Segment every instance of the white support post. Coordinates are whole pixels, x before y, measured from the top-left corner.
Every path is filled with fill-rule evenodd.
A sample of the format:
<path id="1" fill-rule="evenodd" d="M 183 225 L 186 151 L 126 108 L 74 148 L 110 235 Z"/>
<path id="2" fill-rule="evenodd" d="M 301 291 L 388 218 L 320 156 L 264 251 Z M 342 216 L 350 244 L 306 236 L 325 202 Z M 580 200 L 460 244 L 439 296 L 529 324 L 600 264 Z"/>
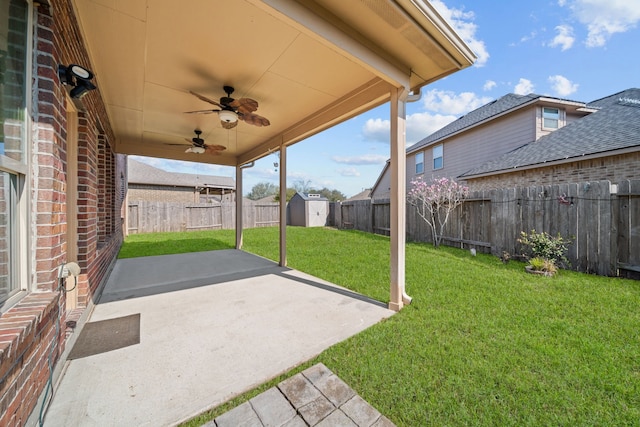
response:
<path id="1" fill-rule="evenodd" d="M 236 230 L 236 249 L 242 249 L 243 241 L 243 196 L 242 198 L 243 190 L 243 170 L 241 166 L 237 164 L 236 169 L 236 195 L 235 199 L 236 207 L 236 216 L 235 220 Z"/>
<path id="2" fill-rule="evenodd" d="M 287 215 L 286 208 L 287 204 L 286 197 L 286 169 L 287 165 L 286 156 L 286 147 L 283 143 L 280 147 L 280 156 L 279 160 L 280 172 L 279 178 L 280 188 L 280 205 L 279 209 L 280 213 L 280 222 L 279 226 L 280 230 L 280 236 L 279 240 L 280 246 L 280 258 L 279 265 L 285 268 L 287 264 L 286 243 L 286 223 Z"/>
<path id="3" fill-rule="evenodd" d="M 409 92 L 402 88 L 393 88 L 391 94 L 391 113 L 390 117 L 391 123 L 391 158 L 390 162 L 391 182 L 390 214 L 391 226 L 390 234 L 391 252 L 391 275 L 389 308 L 395 311 L 402 309 L 403 305 L 411 302 L 411 298 L 405 294 L 405 254 L 406 232 L 406 98 Z"/>

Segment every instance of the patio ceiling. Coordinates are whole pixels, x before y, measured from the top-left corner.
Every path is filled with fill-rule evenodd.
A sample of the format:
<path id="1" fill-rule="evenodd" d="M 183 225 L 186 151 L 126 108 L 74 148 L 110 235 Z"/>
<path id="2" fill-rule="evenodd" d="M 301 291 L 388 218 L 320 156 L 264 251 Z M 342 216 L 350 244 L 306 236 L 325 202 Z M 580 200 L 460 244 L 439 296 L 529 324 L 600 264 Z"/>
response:
<path id="1" fill-rule="evenodd" d="M 90 56 L 96 84 L 105 103 L 116 138 L 115 151 L 122 153 L 236 166 L 262 157 L 282 144 L 290 145 L 331 126 L 388 101 L 392 87 L 403 87 L 413 90 L 470 65 L 474 55 L 428 2 L 420 0 L 264 0 L 192 0 L 185 2 L 170 0 L 73 0 L 77 15 Z M 187 114 L 183 112 L 215 108 L 188 92 L 195 91 L 217 101 L 223 95 L 223 85 L 235 86 L 234 98 L 249 97 L 259 101 L 258 114 L 271 120 L 270 127 L 256 127 L 241 121 L 233 130 L 223 129 L 216 114 Z M 223 145 L 227 149 L 220 155 L 184 153 L 195 128 L 201 129 L 206 143 Z"/>

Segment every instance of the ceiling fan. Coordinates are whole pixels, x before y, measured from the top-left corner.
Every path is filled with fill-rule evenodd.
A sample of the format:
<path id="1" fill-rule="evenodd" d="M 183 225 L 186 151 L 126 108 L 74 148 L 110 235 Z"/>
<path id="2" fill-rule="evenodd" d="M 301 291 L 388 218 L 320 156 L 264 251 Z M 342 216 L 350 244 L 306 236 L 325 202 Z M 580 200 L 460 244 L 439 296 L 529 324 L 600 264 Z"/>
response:
<path id="1" fill-rule="evenodd" d="M 216 155 L 221 155 L 222 151 L 226 150 L 226 147 L 219 145 L 207 145 L 204 140 L 200 136 L 202 133 L 202 131 L 198 129 L 194 130 L 196 136 L 190 140 L 186 138 L 184 139 L 192 144 L 190 147 L 185 150 L 185 153 L 193 153 L 200 154 L 205 153 Z M 175 145 L 184 146 L 184 144 L 166 144 L 169 145 Z"/>
<path id="2" fill-rule="evenodd" d="M 186 113 L 193 114 L 208 114 L 217 112 L 221 121 L 221 125 L 226 129 L 230 129 L 236 127 L 239 119 L 248 124 L 260 127 L 270 125 L 270 121 L 264 117 L 254 113 L 258 108 L 258 102 L 250 98 L 243 98 L 235 99 L 230 96 L 234 91 L 234 87 L 223 85 L 226 96 L 221 97 L 219 102 L 210 99 L 193 91 L 189 92 L 201 100 L 216 106 L 218 109 L 190 111 Z"/>

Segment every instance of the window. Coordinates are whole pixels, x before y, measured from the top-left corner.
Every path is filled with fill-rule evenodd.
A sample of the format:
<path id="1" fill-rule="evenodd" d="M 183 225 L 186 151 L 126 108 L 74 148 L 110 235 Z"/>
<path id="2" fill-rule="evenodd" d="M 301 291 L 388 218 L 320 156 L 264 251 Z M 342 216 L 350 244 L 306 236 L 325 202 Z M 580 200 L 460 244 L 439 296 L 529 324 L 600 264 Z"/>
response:
<path id="1" fill-rule="evenodd" d="M 443 168 L 443 146 L 444 145 L 441 144 L 434 146 L 432 150 L 433 152 L 433 168 L 434 170 Z"/>
<path id="2" fill-rule="evenodd" d="M 29 78 L 27 73 L 28 67 L 30 16 L 30 4 L 23 0 L 0 0 L 0 308 L 21 289 L 19 273 L 25 257 L 19 257 L 23 246 L 19 244 L 25 237 L 18 228 L 20 223 L 18 218 L 24 204 L 19 201 L 24 197 L 25 176 L 27 171 L 26 138 L 27 98 Z"/>
<path id="3" fill-rule="evenodd" d="M 424 152 L 420 152 L 415 155 L 415 173 L 418 174 L 422 174 L 424 171 Z"/>
<path id="4" fill-rule="evenodd" d="M 560 116 L 560 112 L 558 108 L 543 107 L 543 129 L 558 129 L 559 127 Z"/>
<path id="5" fill-rule="evenodd" d="M 4 302 L 13 295 L 17 291 L 16 264 L 16 213 L 17 209 L 16 196 L 17 179 L 16 175 L 2 171 L 0 174 L 0 303 Z"/>

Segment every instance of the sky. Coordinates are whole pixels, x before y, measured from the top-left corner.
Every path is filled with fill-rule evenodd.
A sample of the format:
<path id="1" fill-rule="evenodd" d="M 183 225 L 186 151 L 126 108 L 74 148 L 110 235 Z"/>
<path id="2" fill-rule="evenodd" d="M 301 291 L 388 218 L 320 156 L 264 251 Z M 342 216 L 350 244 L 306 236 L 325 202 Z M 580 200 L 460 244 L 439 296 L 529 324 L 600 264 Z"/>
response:
<path id="1" fill-rule="evenodd" d="M 531 93 L 578 101 L 589 102 L 640 85 L 640 0 L 547 0 L 525 1 L 501 0 L 435 0 L 430 2 L 452 26 L 478 57 L 473 66 L 424 87 L 419 101 L 407 105 L 407 146 L 412 145 L 466 113 L 508 93 L 525 94 Z M 287 187 L 302 183 L 312 187 L 335 189 L 350 197 L 374 185 L 390 155 L 390 136 L 389 105 L 386 104 L 289 147 L 287 151 Z M 197 163 L 129 156 L 168 171 L 235 177 L 235 168 Z M 257 161 L 254 167 L 244 171 L 243 187 L 245 196 L 256 183 L 264 182 L 279 184 L 278 159 L 274 154 Z"/>

